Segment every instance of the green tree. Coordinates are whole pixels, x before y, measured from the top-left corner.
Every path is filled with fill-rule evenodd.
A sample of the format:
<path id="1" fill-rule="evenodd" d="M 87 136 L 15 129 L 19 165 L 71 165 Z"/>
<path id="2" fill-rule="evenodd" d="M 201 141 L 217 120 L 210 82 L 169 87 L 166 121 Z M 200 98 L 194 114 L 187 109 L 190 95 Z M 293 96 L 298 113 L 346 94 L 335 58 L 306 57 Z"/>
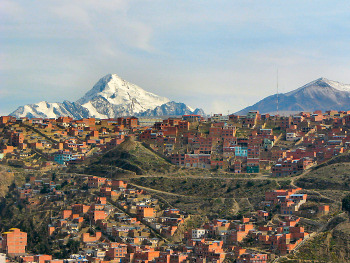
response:
<path id="1" fill-rule="evenodd" d="M 254 182 L 252 181 L 248 181 L 246 185 L 247 187 L 251 187 L 254 186 Z"/>
<path id="2" fill-rule="evenodd" d="M 73 239 L 69 239 L 69 241 L 67 243 L 67 248 L 69 248 L 70 252 L 73 253 L 78 253 L 80 245 L 80 242 L 78 241 L 74 241 Z"/>
<path id="3" fill-rule="evenodd" d="M 350 214 L 350 195 L 348 195 L 342 199 L 342 208 L 343 210 L 349 212 Z"/>
<path id="4" fill-rule="evenodd" d="M 56 177 L 56 172 L 54 172 L 53 171 L 51 180 L 54 181 L 55 181 L 57 176 Z"/>

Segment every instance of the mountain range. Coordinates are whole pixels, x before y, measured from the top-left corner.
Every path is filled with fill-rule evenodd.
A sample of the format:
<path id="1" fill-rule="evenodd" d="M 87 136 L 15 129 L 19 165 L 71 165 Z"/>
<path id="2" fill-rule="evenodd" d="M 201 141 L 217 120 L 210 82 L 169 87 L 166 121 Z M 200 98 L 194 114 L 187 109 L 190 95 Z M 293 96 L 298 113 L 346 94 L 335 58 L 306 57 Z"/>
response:
<path id="1" fill-rule="evenodd" d="M 66 100 L 61 103 L 51 103 L 44 101 L 34 104 L 30 104 L 19 107 L 9 115 L 17 117 L 42 118 L 56 118 L 62 116 L 70 116 L 76 119 L 92 117 L 104 119 L 125 116 L 149 117 L 154 116 L 173 116 L 189 114 L 193 114 L 206 115 L 202 109 L 194 109 L 183 103 L 171 101 L 167 98 L 156 95 L 146 91 L 138 86 L 127 81 L 114 74 L 108 74 L 102 78 L 81 98 L 75 102 L 71 102 Z M 329 110 L 350 110 L 350 85 L 344 84 L 324 78 L 319 78 L 297 89 L 286 93 L 276 94 L 267 97 L 258 102 L 235 113 L 239 115 L 246 115 L 249 111 L 256 110 L 263 114 L 266 113 L 277 114 L 277 100 L 278 102 L 278 114 L 283 115 L 302 111 Z"/>
<path id="2" fill-rule="evenodd" d="M 242 110 L 234 113 L 240 115 L 245 115 L 250 111 L 257 110 L 261 113 L 277 113 L 277 100 L 278 102 L 278 110 L 279 114 L 306 111 L 311 111 L 320 110 L 324 111 L 329 110 L 344 110 L 342 111 L 350 110 L 350 85 L 341 83 L 323 78 L 319 78 L 295 90 L 285 93 L 272 95 L 265 98 L 251 106 L 247 107 Z"/>
<path id="3" fill-rule="evenodd" d="M 144 117 L 155 116 L 169 116 L 189 114 L 196 114 L 205 115 L 203 109 L 193 109 L 183 103 L 171 101 L 168 98 L 162 97 L 146 91 L 138 86 L 127 81 L 114 74 L 108 74 L 102 78 L 81 98 L 75 102 L 65 101 L 61 103 L 51 103 L 44 101 L 34 104 L 30 104 L 19 107 L 9 115 L 17 117 L 42 118 L 57 118 L 61 116 L 69 116 L 77 119 L 93 117 L 102 119 L 109 118 L 114 118 L 122 116 L 140 116 Z"/>

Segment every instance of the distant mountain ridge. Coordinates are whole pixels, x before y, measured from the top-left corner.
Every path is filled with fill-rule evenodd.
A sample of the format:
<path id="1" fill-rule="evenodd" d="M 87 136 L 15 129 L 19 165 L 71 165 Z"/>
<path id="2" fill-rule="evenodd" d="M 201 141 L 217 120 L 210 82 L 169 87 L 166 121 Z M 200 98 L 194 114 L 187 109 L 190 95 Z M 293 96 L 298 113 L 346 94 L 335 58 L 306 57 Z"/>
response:
<path id="1" fill-rule="evenodd" d="M 61 116 L 69 116 L 76 119 L 92 117 L 104 119 L 105 118 L 113 118 L 123 116 L 165 116 L 180 115 L 196 113 L 204 113 L 202 109 L 193 110 L 184 104 L 171 101 L 167 98 L 156 95 L 152 93 L 148 92 L 136 85 L 128 82 L 115 74 L 108 74 L 102 78 L 81 98 L 75 102 L 64 101 L 63 103 L 51 103 L 44 101 L 34 104 L 30 104 L 19 107 L 9 115 L 17 117 L 42 118 L 57 118 Z"/>
<path id="2" fill-rule="evenodd" d="M 190 107 L 183 103 L 177 103 L 173 101 L 166 103 L 153 109 L 148 110 L 137 114 L 137 116 L 143 117 L 148 116 L 163 116 L 172 115 L 174 116 L 192 114 L 201 115 L 205 115 L 204 111 L 201 109 L 196 109 L 194 110 L 190 108 Z"/>
<path id="3" fill-rule="evenodd" d="M 323 110 L 321 111 L 332 110 L 350 110 L 350 85 L 341 83 L 323 78 L 319 78 L 295 90 L 282 94 L 275 94 L 265 98 L 253 105 L 245 108 L 235 113 L 239 115 L 244 115 L 253 110 L 257 110 L 261 113 L 276 113 L 277 107 L 277 95 L 278 97 L 279 112 L 293 112 Z"/>

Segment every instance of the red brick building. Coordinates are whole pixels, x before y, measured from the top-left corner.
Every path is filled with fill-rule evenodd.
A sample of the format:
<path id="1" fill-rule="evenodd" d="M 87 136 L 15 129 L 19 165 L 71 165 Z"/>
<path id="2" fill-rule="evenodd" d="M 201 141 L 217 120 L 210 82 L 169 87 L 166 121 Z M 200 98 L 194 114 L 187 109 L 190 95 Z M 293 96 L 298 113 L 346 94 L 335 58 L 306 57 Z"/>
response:
<path id="1" fill-rule="evenodd" d="M 11 228 L 8 232 L 4 232 L 2 235 L 2 247 L 3 253 L 5 253 L 9 256 L 17 256 L 22 255 L 26 253 L 27 239 L 27 233 L 23 232 L 21 232 L 21 230 L 17 228 Z"/>

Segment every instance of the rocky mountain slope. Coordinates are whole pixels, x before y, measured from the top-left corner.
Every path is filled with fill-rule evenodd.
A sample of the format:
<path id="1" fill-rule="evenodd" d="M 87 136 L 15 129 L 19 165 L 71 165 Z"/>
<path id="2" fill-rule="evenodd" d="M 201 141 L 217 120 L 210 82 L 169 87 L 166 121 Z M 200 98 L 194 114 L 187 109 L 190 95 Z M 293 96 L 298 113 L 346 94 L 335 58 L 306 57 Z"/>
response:
<path id="1" fill-rule="evenodd" d="M 320 110 L 324 111 L 329 110 L 350 110 L 350 85 L 340 83 L 323 78 L 320 78 L 297 89 L 287 93 L 277 95 L 277 94 L 269 96 L 253 105 L 246 108 L 236 113 L 242 115 L 243 115 L 252 110 L 258 110 L 262 113 L 275 113 L 277 108 L 277 97 L 278 95 L 279 107 L 279 112 L 311 111 Z"/>
<path id="2" fill-rule="evenodd" d="M 176 116 L 179 115 L 194 114 L 205 115 L 204 111 L 201 109 L 196 109 L 194 110 L 185 104 L 183 103 L 179 103 L 172 101 L 167 103 L 166 103 L 153 109 L 150 109 L 140 113 L 136 115 L 139 116 L 161 116 L 172 115 Z"/>
<path id="3" fill-rule="evenodd" d="M 85 108 L 81 105 L 77 103 L 73 102 L 65 101 L 62 103 L 49 103 L 45 101 L 40 102 L 35 104 L 30 104 L 23 106 L 18 107 L 15 111 L 10 114 L 12 116 L 18 117 L 41 118 L 56 118 L 60 116 L 69 116 L 75 119 L 79 119 L 88 117 L 90 115 L 89 110 Z"/>
<path id="4" fill-rule="evenodd" d="M 75 102 L 64 101 L 63 103 L 51 103 L 44 101 L 35 104 L 31 104 L 19 107 L 9 115 L 17 117 L 42 118 L 56 118 L 60 116 L 70 116 L 76 119 L 91 117 L 100 118 L 113 118 L 121 116 L 128 116 L 132 115 L 139 116 L 181 115 L 195 113 L 205 113 L 200 109 L 194 110 L 182 103 L 171 102 L 168 98 L 162 97 L 146 91 L 136 85 L 126 81 L 115 74 L 108 74 L 99 80 L 90 91 L 89 91 L 81 98 Z"/>

